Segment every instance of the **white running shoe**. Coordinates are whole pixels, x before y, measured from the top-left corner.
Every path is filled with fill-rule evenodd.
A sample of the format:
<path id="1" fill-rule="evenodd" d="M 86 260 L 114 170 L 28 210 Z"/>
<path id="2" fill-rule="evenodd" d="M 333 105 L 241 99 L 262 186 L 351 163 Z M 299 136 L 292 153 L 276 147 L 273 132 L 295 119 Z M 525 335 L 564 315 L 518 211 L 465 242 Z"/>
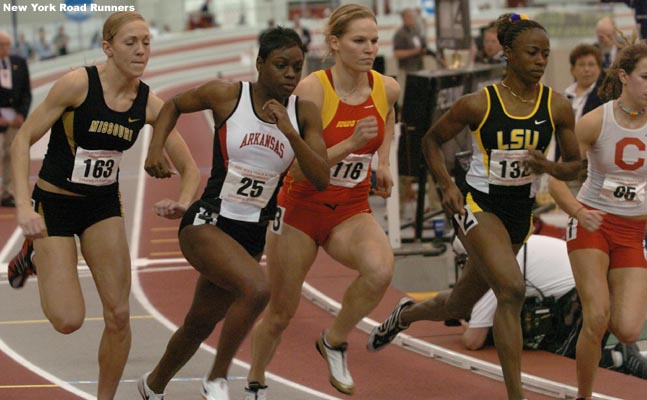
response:
<path id="1" fill-rule="evenodd" d="M 149 372 L 140 377 L 137 381 L 137 387 L 140 394 L 143 400 L 164 400 L 164 394 L 157 394 L 150 389 L 147 384 L 147 379 L 151 372 Z"/>
<path id="2" fill-rule="evenodd" d="M 374 352 L 382 349 L 387 345 L 392 342 L 398 333 L 408 328 L 410 325 L 403 325 L 400 320 L 400 316 L 403 311 L 415 304 L 414 300 L 404 296 L 398 303 L 387 319 L 381 324 L 373 328 L 369 336 L 367 344 L 367 350 L 370 352 Z"/>
<path id="3" fill-rule="evenodd" d="M 226 379 L 222 378 L 218 378 L 212 381 L 209 381 L 204 377 L 202 387 L 202 394 L 205 400 L 229 400 L 228 383 Z"/>
<path id="4" fill-rule="evenodd" d="M 244 400 L 267 400 L 267 389 L 268 387 L 257 382 L 250 382 L 245 388 L 245 396 Z"/>
<path id="5" fill-rule="evenodd" d="M 316 342 L 316 347 L 318 351 L 326 361 L 329 369 L 329 383 L 339 391 L 345 394 L 352 395 L 354 390 L 354 383 L 347 366 L 347 356 L 346 352 L 347 348 L 347 342 L 335 347 L 330 347 L 325 340 L 325 332 L 323 332 Z"/>

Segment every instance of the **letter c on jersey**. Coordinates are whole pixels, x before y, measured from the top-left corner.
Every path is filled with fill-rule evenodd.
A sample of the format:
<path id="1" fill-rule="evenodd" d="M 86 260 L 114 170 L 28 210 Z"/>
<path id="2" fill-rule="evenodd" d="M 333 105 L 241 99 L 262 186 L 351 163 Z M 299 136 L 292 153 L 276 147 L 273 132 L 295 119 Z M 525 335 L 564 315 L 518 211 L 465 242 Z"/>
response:
<path id="1" fill-rule="evenodd" d="M 630 164 L 624 161 L 623 156 L 626 148 L 630 146 L 635 146 L 641 152 L 645 152 L 647 146 L 640 139 L 636 138 L 624 138 L 616 143 L 615 152 L 615 162 L 618 167 L 624 170 L 632 171 L 637 169 L 643 166 L 645 162 L 645 157 L 637 157 L 635 161 Z"/>

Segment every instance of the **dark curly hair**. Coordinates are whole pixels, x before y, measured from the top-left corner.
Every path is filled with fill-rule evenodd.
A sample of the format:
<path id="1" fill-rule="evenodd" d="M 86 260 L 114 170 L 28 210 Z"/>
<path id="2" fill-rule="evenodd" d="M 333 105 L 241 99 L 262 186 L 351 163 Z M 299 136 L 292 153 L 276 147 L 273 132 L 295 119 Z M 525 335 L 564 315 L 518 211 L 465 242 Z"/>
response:
<path id="1" fill-rule="evenodd" d="M 265 32 L 261 35 L 258 56 L 264 61 L 273 50 L 287 48 L 298 47 L 304 52 L 304 47 L 299 35 L 292 29 L 278 26 Z"/>

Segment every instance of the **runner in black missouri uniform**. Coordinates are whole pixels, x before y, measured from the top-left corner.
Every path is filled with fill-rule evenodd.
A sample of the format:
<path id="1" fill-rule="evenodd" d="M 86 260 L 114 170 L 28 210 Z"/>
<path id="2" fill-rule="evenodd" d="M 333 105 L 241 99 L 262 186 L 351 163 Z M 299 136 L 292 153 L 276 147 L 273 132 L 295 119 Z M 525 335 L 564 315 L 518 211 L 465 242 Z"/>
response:
<path id="1" fill-rule="evenodd" d="M 258 263 L 264 247 L 268 221 L 274 218 L 276 211 L 276 198 L 282 177 L 296 158 L 303 172 L 318 190 L 325 189 L 329 181 L 329 172 L 320 116 L 314 104 L 297 98 L 292 93 L 300 79 L 304 58 L 303 46 L 297 32 L 279 27 L 266 32 L 262 37 L 256 64 L 258 79 L 256 83 L 211 81 L 179 95 L 165 103 L 157 124 L 145 168 L 152 176 L 164 177 L 169 175 L 161 150 L 167 135 L 181 114 L 207 109 L 212 111 L 216 128 L 215 132 L 211 175 L 201 199 L 192 205 L 182 221 L 179 233 L 180 247 L 186 258 L 200 274 L 191 307 L 182 325 L 174 334 L 157 366 L 138 381 L 138 388 L 143 399 L 160 399 L 167 384 L 212 332 L 218 322 L 224 319 L 213 367 L 203 382 L 202 396 L 208 400 L 229 400 L 227 377 L 229 366 L 240 345 L 269 300 L 269 287 L 266 275 Z"/>
<path id="2" fill-rule="evenodd" d="M 74 235 L 79 236 L 82 254 L 92 274 L 103 305 L 104 330 L 99 348 L 99 372 L 97 398 L 101 400 L 114 398 L 130 350 L 129 299 L 131 276 L 131 265 L 118 184 L 120 161 L 123 153 L 134 144 L 143 125 L 154 121 L 163 104 L 140 79 L 144 72 L 150 53 L 150 35 L 148 26 L 140 14 L 133 12 L 120 12 L 110 16 L 104 24 L 102 48 L 107 57 L 106 64 L 71 71 L 56 81 L 46 98 L 29 117 L 20 130 L 12 147 L 12 166 L 14 176 L 18 223 L 26 238 L 22 250 L 9 264 L 8 276 L 12 287 L 21 287 L 28 275 L 38 271 L 38 281 L 43 311 L 56 330 L 68 334 L 80 329 L 85 317 L 85 305 L 77 271 L 77 251 Z M 185 143 L 177 132 L 173 132 L 165 148 L 182 177 L 180 194 L 177 201 L 165 199 L 155 205 L 158 214 L 171 218 L 179 218 L 193 199 L 201 182 L 199 172 Z M 31 200 L 29 196 L 29 148 L 52 128 L 46 155 Z"/>

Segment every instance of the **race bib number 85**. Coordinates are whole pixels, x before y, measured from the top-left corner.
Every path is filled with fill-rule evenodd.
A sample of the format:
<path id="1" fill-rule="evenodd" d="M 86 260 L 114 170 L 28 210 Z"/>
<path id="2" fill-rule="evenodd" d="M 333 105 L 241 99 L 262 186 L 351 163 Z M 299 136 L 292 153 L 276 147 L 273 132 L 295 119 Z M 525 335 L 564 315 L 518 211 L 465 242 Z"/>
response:
<path id="1" fill-rule="evenodd" d="M 646 183 L 644 179 L 613 176 L 606 176 L 600 194 L 601 197 L 609 201 L 616 206 L 629 206 L 634 207 L 641 204 L 645 201 Z"/>

